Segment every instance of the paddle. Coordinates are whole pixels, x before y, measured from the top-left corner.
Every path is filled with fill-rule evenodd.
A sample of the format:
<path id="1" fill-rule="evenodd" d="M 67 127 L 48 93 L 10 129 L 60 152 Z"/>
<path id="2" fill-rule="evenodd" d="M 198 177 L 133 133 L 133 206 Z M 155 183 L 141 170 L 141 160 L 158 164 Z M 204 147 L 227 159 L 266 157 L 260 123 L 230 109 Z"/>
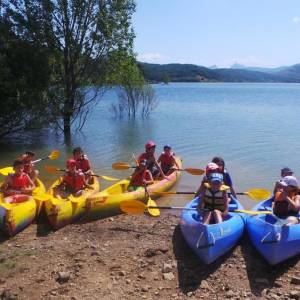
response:
<path id="1" fill-rule="evenodd" d="M 115 170 L 125 170 L 131 168 L 136 168 L 136 166 L 132 166 L 126 163 L 122 162 L 117 162 L 112 164 L 112 168 Z M 189 168 L 179 169 L 175 169 L 175 168 L 172 170 L 185 171 L 189 173 L 189 174 L 196 175 L 201 175 L 205 173 L 205 171 L 201 169 Z"/>
<path id="2" fill-rule="evenodd" d="M 250 189 L 249 191 L 237 193 L 237 195 L 246 195 L 252 199 L 258 201 L 267 199 L 271 197 L 271 192 L 265 189 Z M 170 192 L 166 191 L 168 192 L 152 192 L 152 194 L 168 195 L 181 194 L 185 195 L 190 194 L 194 195 L 197 193 L 193 192 Z"/>
<path id="3" fill-rule="evenodd" d="M 36 160 L 32 162 L 34 164 L 44 160 L 51 159 L 49 160 L 54 160 L 58 158 L 60 154 L 61 153 L 57 150 L 53 150 L 50 154 L 49 156 L 42 158 Z M 0 174 L 6 176 L 10 173 L 14 173 L 13 167 L 6 167 L 1 169 L 0 170 Z"/>
<path id="4" fill-rule="evenodd" d="M 188 210 L 197 211 L 197 208 L 191 208 L 172 206 L 156 206 L 149 205 L 137 200 L 133 200 L 129 201 L 122 201 L 120 204 L 120 208 L 124 213 L 131 214 L 143 214 L 147 208 L 148 212 L 150 210 L 154 212 L 154 211 L 158 211 L 159 213 L 159 209 L 167 209 L 184 210 Z M 272 212 L 270 211 L 261 211 L 241 210 L 235 210 L 229 212 L 241 213 L 245 213 L 253 215 L 262 214 L 272 214 Z M 156 213 L 156 215 L 160 215 L 157 212 Z M 155 215 L 150 214 L 153 216 Z"/>
<path id="5" fill-rule="evenodd" d="M 44 165 L 45 170 L 48 172 L 53 174 L 59 172 L 66 172 L 66 170 L 65 169 L 61 169 L 54 166 L 50 166 L 46 165 L 45 167 Z M 88 174 L 89 176 L 93 176 L 96 177 L 101 178 L 108 181 L 118 181 L 119 179 L 103 175 L 92 174 Z"/>
<path id="6" fill-rule="evenodd" d="M 144 186 L 145 190 L 145 194 L 147 198 L 148 197 L 146 206 L 148 207 L 148 212 L 151 216 L 156 217 L 160 215 L 160 211 L 159 209 L 155 209 L 157 206 L 156 202 L 153 200 L 151 198 L 148 191 L 146 184 Z M 145 203 L 140 202 L 143 204 Z"/>

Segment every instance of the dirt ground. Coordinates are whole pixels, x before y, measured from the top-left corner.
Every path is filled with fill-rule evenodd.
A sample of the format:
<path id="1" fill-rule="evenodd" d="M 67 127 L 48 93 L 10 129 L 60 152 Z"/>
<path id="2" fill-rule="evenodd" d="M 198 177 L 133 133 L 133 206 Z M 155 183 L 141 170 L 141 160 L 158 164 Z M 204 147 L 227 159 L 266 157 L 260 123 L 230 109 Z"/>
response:
<path id="1" fill-rule="evenodd" d="M 151 218 L 145 215 L 132 216 L 128 215 L 121 215 L 89 223 L 69 225 L 56 232 L 52 231 L 47 224 L 33 224 L 12 239 L 2 239 L 0 246 L 0 299 L 162 299 L 300 299 L 300 267 L 299 256 L 276 267 L 269 267 L 253 248 L 246 236 L 229 254 L 209 266 L 203 265 L 191 251 L 185 242 L 178 225 L 179 215 L 165 214 L 158 218 Z"/>

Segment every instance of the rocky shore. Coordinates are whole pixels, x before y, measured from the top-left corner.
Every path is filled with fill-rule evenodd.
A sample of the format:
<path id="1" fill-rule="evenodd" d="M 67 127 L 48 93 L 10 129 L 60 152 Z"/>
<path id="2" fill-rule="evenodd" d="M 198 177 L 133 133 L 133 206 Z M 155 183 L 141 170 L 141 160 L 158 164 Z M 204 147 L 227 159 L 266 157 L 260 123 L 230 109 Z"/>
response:
<path id="1" fill-rule="evenodd" d="M 167 299 L 300 299 L 300 267 L 299 256 L 276 267 L 269 267 L 251 245 L 247 237 L 243 238 L 237 246 L 225 256 L 210 266 L 203 265 L 191 251 L 183 239 L 178 223 L 179 219 L 178 215 L 166 214 L 158 218 L 151 218 L 145 215 L 134 216 L 122 215 L 88 223 L 70 225 L 56 232 L 51 231 L 47 224 L 34 224 L 10 240 L 3 238 L 0 247 L 0 299 Z"/>

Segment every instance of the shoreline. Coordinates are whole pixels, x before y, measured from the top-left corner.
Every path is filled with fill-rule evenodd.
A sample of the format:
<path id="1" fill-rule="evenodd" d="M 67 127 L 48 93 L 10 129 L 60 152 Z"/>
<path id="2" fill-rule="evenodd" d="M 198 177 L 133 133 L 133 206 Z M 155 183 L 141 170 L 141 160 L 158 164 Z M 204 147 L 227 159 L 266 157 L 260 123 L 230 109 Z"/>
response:
<path id="1" fill-rule="evenodd" d="M 245 235 L 235 248 L 214 263 L 208 266 L 202 264 L 185 243 L 178 224 L 180 216 L 171 214 L 164 214 L 158 218 L 151 218 L 145 215 L 134 216 L 130 215 L 120 215 L 87 223 L 69 225 L 56 232 L 52 231 L 47 224 L 33 224 L 11 239 L 3 239 L 0 248 L 0 299 L 175 299 L 300 299 L 300 267 L 299 256 L 273 267 L 269 266 L 259 255 Z"/>

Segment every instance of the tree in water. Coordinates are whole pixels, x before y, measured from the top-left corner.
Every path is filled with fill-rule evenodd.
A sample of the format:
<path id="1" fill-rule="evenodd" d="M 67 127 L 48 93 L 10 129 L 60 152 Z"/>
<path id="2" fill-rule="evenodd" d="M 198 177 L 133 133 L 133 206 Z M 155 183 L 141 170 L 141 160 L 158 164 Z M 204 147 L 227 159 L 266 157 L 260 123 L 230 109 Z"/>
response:
<path id="1" fill-rule="evenodd" d="M 117 117 L 122 118 L 125 116 L 129 119 L 135 119 L 139 115 L 143 118 L 147 118 L 154 108 L 156 107 L 157 103 L 154 90 L 150 84 L 146 83 L 134 57 L 126 55 L 126 53 L 118 53 L 117 61 L 121 61 L 118 67 L 118 72 L 113 73 L 111 80 L 118 84 L 117 91 L 118 101 L 116 104 L 112 104 L 111 109 L 112 113 Z"/>
<path id="2" fill-rule="evenodd" d="M 77 129 L 81 129 L 84 124 L 91 106 L 98 97 L 106 82 L 105 78 L 110 68 L 110 55 L 118 50 L 131 54 L 134 35 L 131 23 L 131 18 L 135 8 L 134 0 L 42 0 L 15 0 L 11 1 L 3 0 L 0 10 L 11 23 L 15 25 L 14 33 L 23 39 L 32 42 L 38 43 L 43 47 L 50 49 L 52 56 L 49 62 L 51 67 L 51 88 L 49 92 L 51 103 L 49 120 L 57 125 L 63 131 L 66 136 L 70 135 L 72 125 L 76 121 Z M 97 86 L 92 92 L 81 87 L 90 85 Z"/>

